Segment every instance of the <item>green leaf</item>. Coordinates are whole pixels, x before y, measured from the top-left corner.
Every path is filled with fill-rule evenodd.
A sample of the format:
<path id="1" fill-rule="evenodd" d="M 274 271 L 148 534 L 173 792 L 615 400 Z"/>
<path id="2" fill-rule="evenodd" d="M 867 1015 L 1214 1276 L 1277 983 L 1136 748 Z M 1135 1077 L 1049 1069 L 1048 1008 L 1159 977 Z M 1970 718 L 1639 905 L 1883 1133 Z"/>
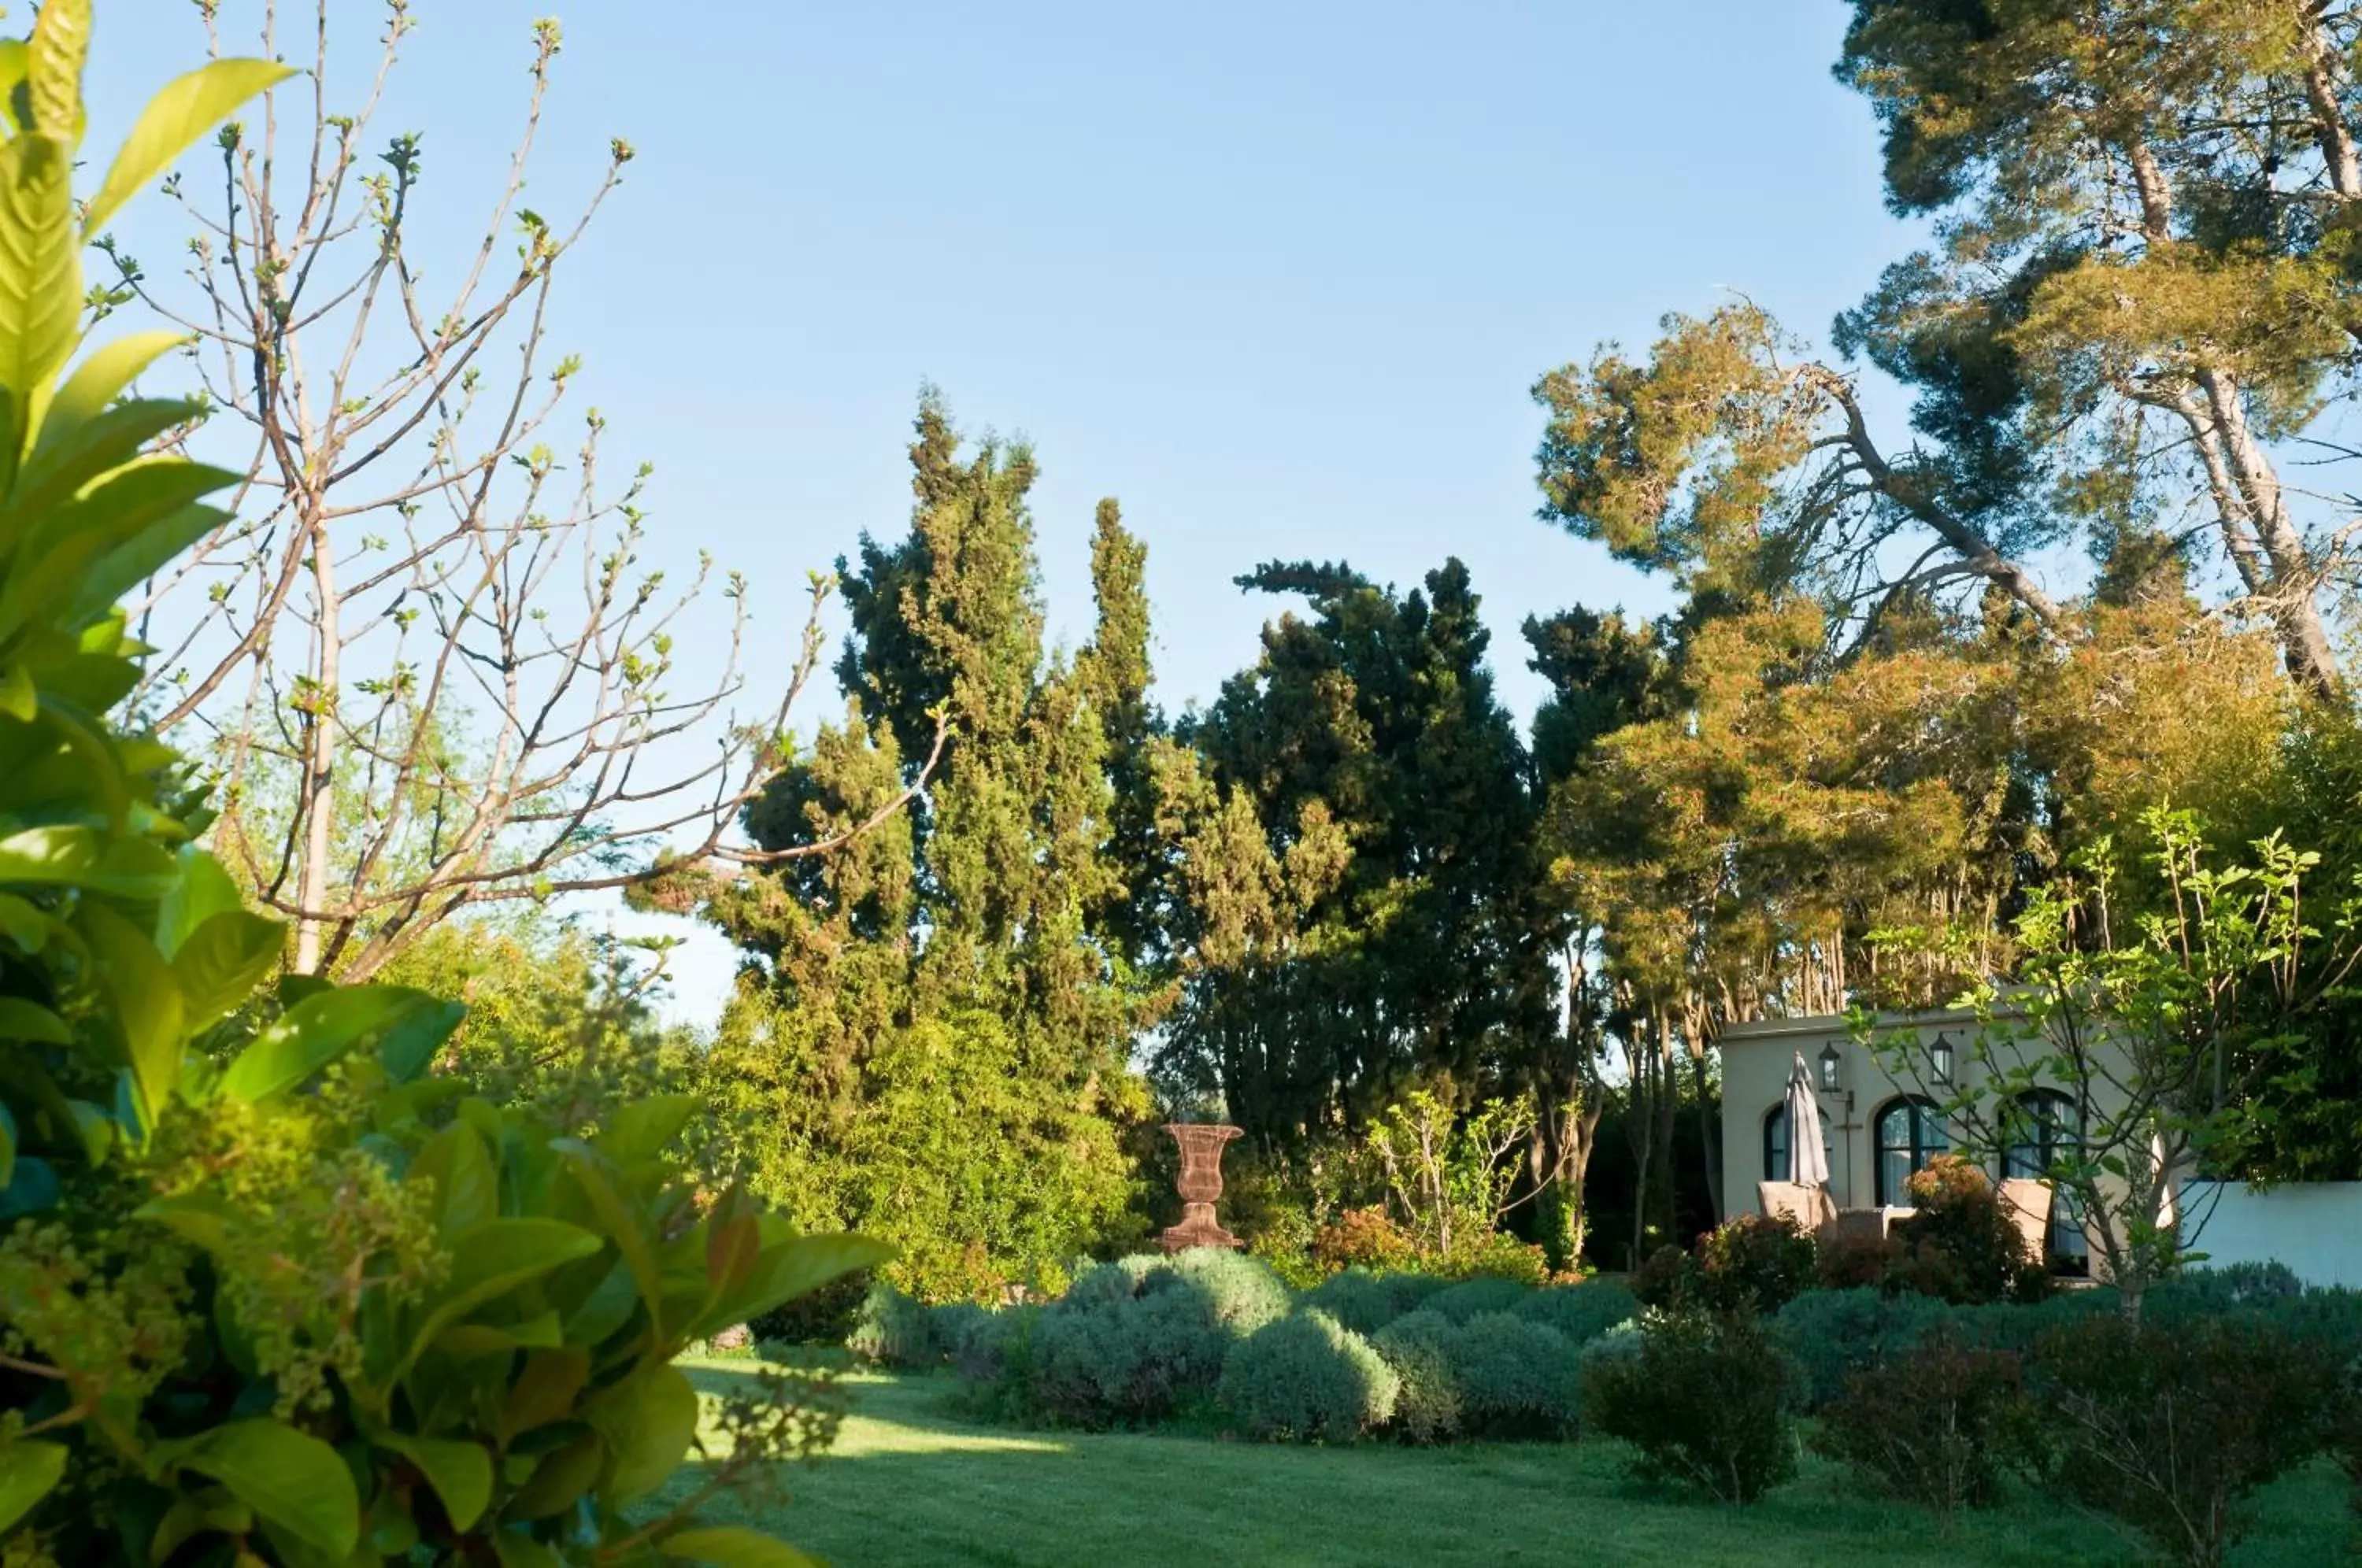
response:
<path id="1" fill-rule="evenodd" d="M 760 1252 L 744 1279 L 734 1287 L 720 1293 L 683 1331 L 695 1338 L 745 1321 L 855 1269 L 873 1267 L 895 1256 L 895 1249 L 889 1244 L 855 1234 L 774 1237 Z"/>
<path id="2" fill-rule="evenodd" d="M 164 353 L 193 341 L 188 334 L 158 328 L 116 338 L 90 352 L 54 395 L 43 422 L 35 456 L 28 464 L 28 472 L 40 466 L 42 453 L 69 439 L 109 408 L 137 377 Z"/>
<path id="3" fill-rule="evenodd" d="M 405 1185 L 433 1183 L 436 1194 L 432 1212 L 439 1234 L 450 1237 L 497 1217 L 499 1198 L 499 1178 L 480 1136 L 466 1122 L 455 1121 L 429 1138 L 412 1159 L 405 1176 Z"/>
<path id="4" fill-rule="evenodd" d="M 140 1097 L 140 1120 L 151 1131 L 179 1077 L 187 1036 L 184 1002 L 175 975 L 145 933 L 103 905 L 89 904 L 79 912 L 79 923 L 99 962 L 101 973 L 126 1049 L 127 1062 Z"/>
<path id="5" fill-rule="evenodd" d="M 403 1016 L 390 1026 L 379 1043 L 379 1056 L 390 1077 L 396 1085 L 410 1082 L 431 1063 L 435 1052 L 447 1040 L 466 1016 L 465 1004 L 436 999 Z"/>
<path id="6" fill-rule="evenodd" d="M 771 1538 L 742 1527 L 701 1527 L 678 1531 L 660 1540 L 659 1550 L 666 1558 L 707 1564 L 713 1568 L 822 1568 L 819 1561 Z"/>
<path id="7" fill-rule="evenodd" d="M 607 1504 L 621 1508 L 657 1489 L 680 1466 L 696 1435 L 700 1408 L 694 1387 L 679 1368 L 657 1362 L 600 1395 L 586 1413 L 609 1441 L 612 1467 L 603 1489 Z"/>
<path id="8" fill-rule="evenodd" d="M 183 995 L 189 1032 L 199 1032 L 248 1000 L 283 952 L 284 930 L 280 922 L 238 909 L 216 913 L 195 930 L 172 957 L 170 965 Z"/>
<path id="9" fill-rule="evenodd" d="M 133 899 L 156 898 L 170 890 L 177 870 L 171 855 L 156 844 L 138 839 L 111 840 L 87 826 L 64 825 L 28 829 L 0 840 L 0 884 L 68 885 L 115 897 Z"/>
<path id="10" fill-rule="evenodd" d="M 51 1010 L 21 998 L 0 997 L 0 1038 L 11 1039 L 64 1045 L 73 1043 L 73 1036 L 65 1022 Z"/>
<path id="11" fill-rule="evenodd" d="M 662 1279 L 655 1251 L 655 1240 L 643 1214 L 615 1185 L 613 1167 L 594 1151 L 574 1140 L 559 1140 L 550 1145 L 566 1160 L 568 1171 L 623 1257 L 647 1310 L 658 1342 L 664 1341 Z"/>
<path id="12" fill-rule="evenodd" d="M 359 1504 L 352 1475 L 335 1448 L 271 1419 L 252 1419 L 230 1423 L 157 1451 L 164 1463 L 212 1477 L 268 1520 L 309 1545 L 340 1559 L 352 1553 L 359 1540 Z"/>
<path id="13" fill-rule="evenodd" d="M 118 151 L 107 175 L 88 206 L 87 227 L 95 232 L 134 193 L 162 173 L 183 150 L 248 99 L 294 73 L 290 66 L 253 58 L 215 61 L 171 83 L 151 99 Z"/>
<path id="14" fill-rule="evenodd" d="M 529 1537 L 507 1530 L 495 1531 L 491 1538 L 493 1551 L 501 1568 L 567 1568 L 564 1561 L 553 1549 Z"/>
<path id="15" fill-rule="evenodd" d="M 451 1267 L 441 1293 L 421 1311 L 418 1325 L 411 1333 L 408 1348 L 384 1382 L 396 1383 L 441 1331 L 488 1302 L 528 1280 L 600 1250 L 601 1239 L 580 1227 L 545 1219 L 499 1219 L 486 1221 L 451 1239 Z"/>
<path id="16" fill-rule="evenodd" d="M 39 1441 L 18 1441 L 0 1445 L 0 1533 L 5 1533 L 25 1517 L 61 1479 L 68 1455 L 65 1445 Z"/>
<path id="17" fill-rule="evenodd" d="M 65 144 L 49 135 L 19 135 L 0 147 L 0 383 L 17 394 L 20 411 L 41 391 L 70 351 L 78 328 L 83 293 L 80 260 L 81 238 L 72 221 L 70 176 L 71 154 Z"/>
<path id="18" fill-rule="evenodd" d="M 392 1032 L 413 1015 L 425 1012 L 442 1018 L 454 1005 L 406 988 L 375 986 L 323 989 L 305 996 L 255 1038 L 224 1073 L 215 1092 L 237 1100 L 259 1101 L 296 1087 L 367 1039 Z"/>
<path id="19" fill-rule="evenodd" d="M 22 662 L 15 662 L 0 672 L 0 713 L 24 723 L 29 723 L 35 718 L 39 706 L 36 687 L 29 671 Z"/>
<path id="20" fill-rule="evenodd" d="M 557 1349 L 563 1345 L 562 1324 L 554 1310 L 505 1328 L 479 1324 L 461 1324 L 443 1331 L 436 1340 L 436 1348 L 457 1358 L 526 1349 Z"/>
<path id="21" fill-rule="evenodd" d="M 405 1456 L 415 1465 L 440 1498 L 454 1528 L 463 1533 L 482 1515 L 491 1499 L 494 1474 L 489 1452 L 480 1443 L 461 1441 L 387 1435 L 376 1439 L 377 1444 Z"/>
<path id="22" fill-rule="evenodd" d="M 628 1164 L 663 1153 L 677 1138 L 701 1103 L 694 1095 L 654 1095 L 613 1107 L 592 1146 L 619 1164 Z"/>
<path id="23" fill-rule="evenodd" d="M 231 1233 L 239 1218 L 236 1210 L 220 1198 L 201 1191 L 179 1197 L 150 1199 L 133 1211 L 135 1217 L 160 1224 L 185 1241 L 216 1256 L 226 1256 L 232 1248 Z"/>
<path id="24" fill-rule="evenodd" d="M 191 843 L 180 848 L 180 878 L 156 906 L 156 944 L 170 960 L 180 953 L 180 947 L 199 926 L 227 909 L 246 909 L 246 900 L 238 897 L 238 888 L 222 867 L 222 862 Z"/>
<path id="25" fill-rule="evenodd" d="M 32 109 L 32 127 L 38 132 L 71 145 L 79 141 L 83 127 L 82 77 L 89 49 L 92 17 L 92 0 L 53 0 L 40 8 L 28 42 L 27 80 Z"/>

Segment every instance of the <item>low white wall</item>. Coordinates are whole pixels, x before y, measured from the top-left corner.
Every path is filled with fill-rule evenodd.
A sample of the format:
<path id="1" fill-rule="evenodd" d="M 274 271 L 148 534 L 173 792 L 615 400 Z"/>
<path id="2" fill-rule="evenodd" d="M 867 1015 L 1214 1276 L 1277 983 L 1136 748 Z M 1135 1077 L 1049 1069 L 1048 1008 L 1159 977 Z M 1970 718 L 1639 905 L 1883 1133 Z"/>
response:
<path id="1" fill-rule="evenodd" d="M 2185 1183 L 2180 1194 L 2186 1244 L 2205 1254 L 2205 1267 L 2276 1261 L 2285 1264 L 2309 1286 L 2362 1288 L 2362 1182 L 2291 1184 L 2259 1192 L 2239 1184 Z"/>

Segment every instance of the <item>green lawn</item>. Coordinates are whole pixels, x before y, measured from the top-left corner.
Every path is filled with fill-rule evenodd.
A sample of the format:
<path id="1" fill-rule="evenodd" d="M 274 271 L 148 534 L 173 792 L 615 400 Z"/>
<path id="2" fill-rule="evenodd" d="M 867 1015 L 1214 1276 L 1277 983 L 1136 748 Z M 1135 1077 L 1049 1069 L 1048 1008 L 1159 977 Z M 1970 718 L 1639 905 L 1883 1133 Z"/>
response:
<path id="1" fill-rule="evenodd" d="M 844 1568 L 973 1563 L 1032 1568 L 1253 1565 L 1558 1563 L 1603 1560 L 1639 1565 L 2024 1564 L 2125 1564 L 2139 1557 L 2103 1524 L 2023 1496 L 2003 1510 L 1967 1518 L 1952 1540 L 1939 1540 L 1925 1514 L 1847 1495 L 1841 1473 L 1809 1457 L 1802 1479 L 1749 1510 L 1650 1495 L 1624 1478 L 1616 1444 L 1476 1445 L 1423 1451 L 1380 1445 L 1326 1450 L 1160 1435 L 1023 1432 L 964 1423 L 943 1410 L 947 1381 L 866 1375 L 853 1380 L 859 1400 L 833 1455 L 793 1477 L 790 1505 L 754 1522 Z M 2318 1565 L 2344 1559 L 2349 1540 L 2342 1478 L 2324 1465 L 2280 1484 L 2262 1498 L 2260 1527 L 2233 1559 L 2243 1565 Z M 721 1392 L 745 1363 L 696 1363 L 691 1374 L 707 1392 Z"/>

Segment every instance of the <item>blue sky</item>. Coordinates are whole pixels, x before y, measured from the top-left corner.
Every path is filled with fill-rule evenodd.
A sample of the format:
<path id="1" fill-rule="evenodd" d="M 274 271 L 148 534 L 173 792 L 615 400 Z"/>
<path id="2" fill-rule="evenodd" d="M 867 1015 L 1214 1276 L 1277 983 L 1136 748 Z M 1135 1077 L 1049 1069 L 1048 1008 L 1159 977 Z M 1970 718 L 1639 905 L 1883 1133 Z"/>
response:
<path id="1" fill-rule="evenodd" d="M 650 459 L 657 551 L 685 564 L 701 547 L 750 575 L 767 607 L 766 661 L 783 665 L 803 572 L 907 520 L 906 430 L 922 381 L 940 385 L 964 426 L 1030 436 L 1043 466 L 1035 505 L 1052 630 L 1070 642 L 1088 632 L 1087 539 L 1095 499 L 1114 493 L 1149 547 L 1161 696 L 1175 709 L 1247 662 L 1275 601 L 1241 596 L 1230 579 L 1267 557 L 1341 558 L 1402 586 L 1457 553 L 1484 597 L 1503 694 L 1523 714 L 1537 698 L 1517 624 L 1573 602 L 1660 609 L 1664 590 L 1534 520 L 1535 377 L 1612 337 L 1642 348 L 1662 312 L 1708 310 L 1735 287 L 1816 337 L 1913 239 L 1881 206 L 1871 116 L 1828 76 L 1848 8 L 1833 0 L 1428 5 L 659 5 L 580 0 L 562 9 L 567 34 L 527 200 L 556 217 L 596 181 L 611 135 L 637 146 L 627 181 L 561 277 L 554 339 L 583 354 L 582 396 L 605 412 L 614 457 Z M 498 180 L 522 107 L 531 19 L 554 0 L 414 0 L 418 22 L 379 125 L 425 134 L 417 245 L 447 244 L 451 272 Z M 203 48 L 194 8 L 168 0 L 117 0 L 99 6 L 97 146 L 135 102 Z M 682 958 L 678 1011 L 708 1018 L 728 949 L 705 942 Z M 380 11 L 363 0 L 333 0 L 339 55 L 366 57 Z M 157 228 L 133 234 L 158 272 L 176 242 Z M 227 0 L 226 31 L 256 7 Z M 684 662 L 718 656 L 692 637 Z"/>

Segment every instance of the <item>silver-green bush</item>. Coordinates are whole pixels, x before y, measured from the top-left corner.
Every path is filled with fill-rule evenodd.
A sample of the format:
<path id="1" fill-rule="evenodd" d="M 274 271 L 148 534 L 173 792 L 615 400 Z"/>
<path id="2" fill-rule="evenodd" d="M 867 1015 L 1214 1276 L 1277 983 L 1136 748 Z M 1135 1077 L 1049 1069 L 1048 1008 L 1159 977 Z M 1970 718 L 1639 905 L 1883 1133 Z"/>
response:
<path id="1" fill-rule="evenodd" d="M 1342 1442 L 1355 1441 L 1384 1424 L 1393 1413 L 1398 1390 L 1398 1377 L 1363 1337 L 1345 1329 L 1326 1313 L 1312 1309 L 1267 1324 L 1231 1348 L 1220 1384 L 1220 1403 L 1248 1435 L 1267 1440 Z"/>

